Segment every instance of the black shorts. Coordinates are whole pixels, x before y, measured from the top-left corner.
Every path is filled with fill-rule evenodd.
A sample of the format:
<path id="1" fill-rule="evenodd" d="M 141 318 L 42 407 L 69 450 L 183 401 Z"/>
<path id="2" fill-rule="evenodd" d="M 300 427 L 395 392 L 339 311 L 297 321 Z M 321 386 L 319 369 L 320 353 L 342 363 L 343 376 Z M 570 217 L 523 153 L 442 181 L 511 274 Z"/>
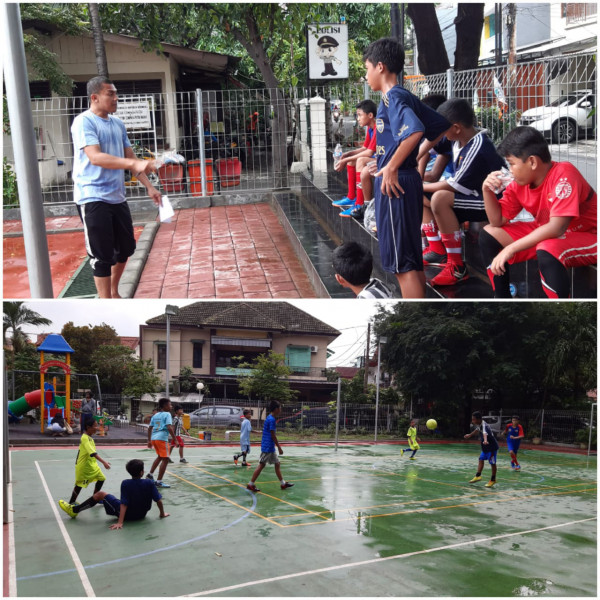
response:
<path id="1" fill-rule="evenodd" d="M 86 251 L 90 259 L 90 264 L 95 277 L 109 277 L 111 273 L 111 267 L 118 263 L 124 263 L 135 251 L 136 245 L 131 214 L 127 202 L 112 204 L 101 201 L 96 201 L 76 206 L 84 227 Z"/>
<path id="2" fill-rule="evenodd" d="M 473 196 L 466 196 L 456 193 L 455 193 L 453 209 L 460 224 L 467 221 L 472 222 L 487 222 L 488 218 L 484 207 L 483 198 L 477 198 Z"/>

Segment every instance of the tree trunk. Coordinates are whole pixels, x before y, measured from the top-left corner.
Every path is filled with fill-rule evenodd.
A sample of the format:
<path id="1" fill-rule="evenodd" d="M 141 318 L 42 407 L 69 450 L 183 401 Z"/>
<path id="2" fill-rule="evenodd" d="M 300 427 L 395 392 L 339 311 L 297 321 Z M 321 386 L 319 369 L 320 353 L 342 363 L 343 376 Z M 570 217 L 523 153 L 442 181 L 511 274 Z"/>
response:
<path id="1" fill-rule="evenodd" d="M 458 3 L 458 13 L 454 22 L 456 33 L 456 45 L 454 67 L 455 71 L 474 69 L 478 67 L 482 31 L 484 22 L 484 3 Z"/>
<path id="2" fill-rule="evenodd" d="M 98 75 L 103 76 L 108 78 L 109 76 L 104 42 L 101 21 L 99 13 L 98 4 L 88 3 L 91 24 L 94 41 L 94 45 Z"/>
<path id="3" fill-rule="evenodd" d="M 418 66 L 421 73 L 427 75 L 445 72 L 450 66 L 441 31 L 433 3 L 408 3 L 407 8 L 407 13 L 412 21 L 414 27 L 417 40 L 418 58 Z M 479 48 L 479 41 L 476 46 Z"/>

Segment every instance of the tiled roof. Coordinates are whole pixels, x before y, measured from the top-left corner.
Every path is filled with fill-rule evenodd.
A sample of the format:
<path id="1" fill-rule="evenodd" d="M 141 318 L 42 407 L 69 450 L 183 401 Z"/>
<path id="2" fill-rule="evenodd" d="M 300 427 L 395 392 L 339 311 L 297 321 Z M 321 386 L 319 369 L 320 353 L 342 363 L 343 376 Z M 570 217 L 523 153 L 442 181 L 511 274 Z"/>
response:
<path id="1" fill-rule="evenodd" d="M 297 332 L 307 334 L 331 335 L 336 337 L 340 335 L 339 331 L 307 313 L 288 303 L 272 301 L 266 302 L 222 301 L 205 301 L 196 303 L 180 308 L 177 315 L 170 317 L 171 325 L 210 328 L 238 328 L 277 331 L 283 333 Z M 162 314 L 146 321 L 148 325 L 166 323 L 166 316 Z"/>
<path id="2" fill-rule="evenodd" d="M 358 373 L 359 369 L 358 367 L 344 367 L 338 366 L 334 368 L 341 378 L 348 379 L 353 379 L 356 374 Z"/>
<path id="3" fill-rule="evenodd" d="M 139 337 L 123 336 L 119 336 L 120 344 L 123 346 L 130 348 L 131 350 L 135 350 L 138 347 L 139 343 Z"/>

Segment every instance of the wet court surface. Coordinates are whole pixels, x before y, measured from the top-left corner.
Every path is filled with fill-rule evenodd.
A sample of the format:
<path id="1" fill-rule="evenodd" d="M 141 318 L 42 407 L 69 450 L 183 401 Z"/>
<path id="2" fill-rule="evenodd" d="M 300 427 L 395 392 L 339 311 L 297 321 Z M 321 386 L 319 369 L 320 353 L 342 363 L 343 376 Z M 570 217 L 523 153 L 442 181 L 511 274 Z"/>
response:
<path id="1" fill-rule="evenodd" d="M 233 447 L 186 447 L 187 465 L 171 464 L 165 479 L 172 487 L 161 492 L 169 518 L 160 521 L 155 507 L 142 522 L 126 523 L 122 531 L 108 530 L 111 520 L 98 505 L 71 520 L 56 504 L 59 498 L 68 498 L 73 482 L 76 448 L 12 451 L 11 526 L 8 547 L 11 564 L 10 591 L 19 596 L 174 596 L 178 595 L 261 596 L 596 596 L 597 529 L 596 524 L 596 458 L 542 451 L 521 451 L 522 472 L 511 471 L 506 450 L 499 454 L 498 483 L 493 489 L 483 488 L 490 470 L 487 466 L 480 483 L 468 485 L 477 464 L 477 444 L 435 445 L 423 444 L 415 462 L 400 456 L 398 445 L 344 446 L 336 453 L 331 446 L 298 447 L 285 445 L 281 472 L 296 486 L 282 491 L 271 466 L 267 466 L 256 484 L 262 491 L 255 495 L 244 489 L 253 471 L 232 465 Z M 142 448 L 98 447 L 101 455 L 112 464 L 103 489 L 118 492 L 127 460 L 141 457 L 148 467 L 154 453 Z M 253 446 L 251 456 L 258 458 L 258 448 Z M 90 490 L 83 490 L 80 499 L 87 498 Z"/>
<path id="2" fill-rule="evenodd" d="M 190 298 L 199 299 L 252 298 L 313 298 L 317 295 L 285 231 L 270 204 L 254 204 L 178 210 L 170 223 L 162 223 L 154 240 L 135 293 L 134 298 Z M 48 238 L 54 297 L 58 297 L 86 258 L 83 231 L 78 217 L 55 217 L 46 219 Z M 21 232 L 21 222 L 8 220 L 4 225 L 4 298 L 30 298 L 23 237 L 7 237 Z M 143 227 L 135 227 L 137 239 Z"/>

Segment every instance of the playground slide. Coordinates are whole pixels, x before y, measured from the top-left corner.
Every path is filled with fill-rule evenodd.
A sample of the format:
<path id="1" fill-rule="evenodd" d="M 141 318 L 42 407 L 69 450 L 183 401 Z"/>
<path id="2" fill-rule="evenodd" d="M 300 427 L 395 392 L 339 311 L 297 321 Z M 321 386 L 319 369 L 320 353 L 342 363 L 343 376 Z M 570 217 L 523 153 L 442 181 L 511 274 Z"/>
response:
<path id="1" fill-rule="evenodd" d="M 17 420 L 29 411 L 40 406 L 41 400 L 41 390 L 38 389 L 28 393 L 12 402 L 8 406 L 8 415 L 11 420 Z M 55 396 L 53 389 L 47 389 L 45 392 L 45 404 L 49 406 L 53 404 L 58 407 L 64 407 L 65 397 Z"/>

